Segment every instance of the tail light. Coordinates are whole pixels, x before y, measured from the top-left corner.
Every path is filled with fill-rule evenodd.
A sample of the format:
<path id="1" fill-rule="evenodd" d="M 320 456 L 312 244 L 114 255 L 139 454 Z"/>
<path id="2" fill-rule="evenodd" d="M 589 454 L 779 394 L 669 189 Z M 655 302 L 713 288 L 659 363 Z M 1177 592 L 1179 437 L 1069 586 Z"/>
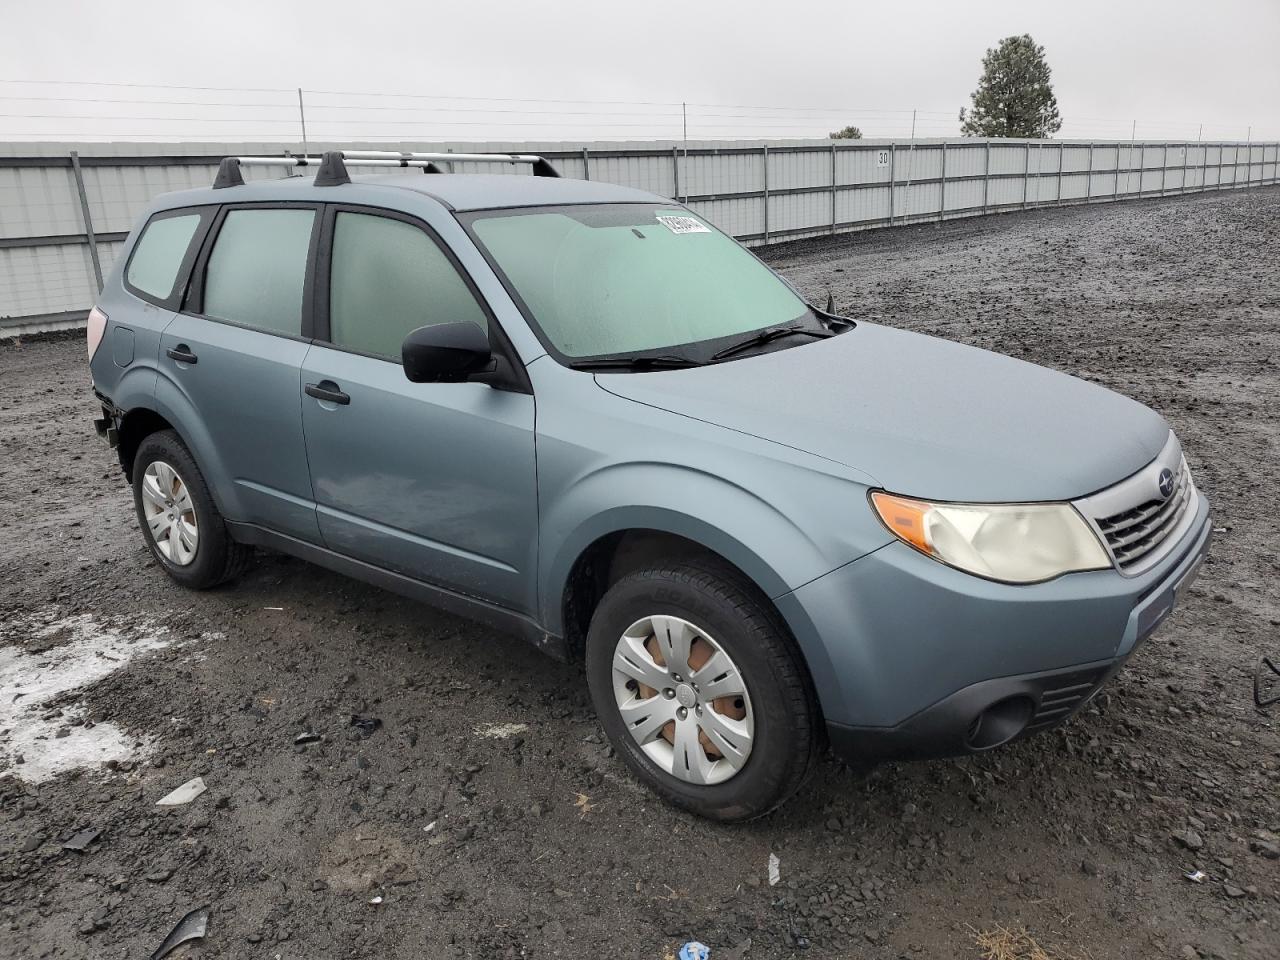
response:
<path id="1" fill-rule="evenodd" d="M 94 306 L 89 313 L 87 321 L 87 346 L 88 356 L 91 361 L 104 336 L 108 317 L 99 307 Z"/>

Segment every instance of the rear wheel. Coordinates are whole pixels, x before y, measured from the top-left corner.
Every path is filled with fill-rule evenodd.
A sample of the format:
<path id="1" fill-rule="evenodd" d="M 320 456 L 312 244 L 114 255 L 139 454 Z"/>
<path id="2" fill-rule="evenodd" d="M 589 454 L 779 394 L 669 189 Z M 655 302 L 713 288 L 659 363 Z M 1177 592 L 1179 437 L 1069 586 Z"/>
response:
<path id="1" fill-rule="evenodd" d="M 602 598 L 593 616 L 587 642 L 587 673 L 594 704 L 607 735 L 630 769 L 659 795 L 700 815 L 727 821 L 746 820 L 773 810 L 801 786 L 819 754 L 819 723 L 806 672 L 782 624 L 763 598 L 731 570 L 700 564 L 684 564 L 638 571 L 620 579 Z"/>
<path id="2" fill-rule="evenodd" d="M 177 582 L 196 589 L 206 589 L 232 578 L 242 571 L 250 555 L 250 549 L 232 540 L 205 482 L 188 450 L 174 431 L 164 430 L 147 436 L 141 443 L 135 455 L 133 470 L 134 499 L 138 520 L 148 547 L 158 564 Z"/>

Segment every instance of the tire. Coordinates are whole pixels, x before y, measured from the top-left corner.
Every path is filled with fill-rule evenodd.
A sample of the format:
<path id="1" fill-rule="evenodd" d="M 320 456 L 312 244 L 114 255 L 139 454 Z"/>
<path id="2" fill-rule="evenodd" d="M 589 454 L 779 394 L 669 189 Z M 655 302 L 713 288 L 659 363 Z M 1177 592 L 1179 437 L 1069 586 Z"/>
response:
<path id="1" fill-rule="evenodd" d="M 810 678 L 785 627 L 760 592 L 734 572 L 708 562 L 689 562 L 632 572 L 611 586 L 594 611 L 586 642 L 586 672 L 595 709 L 614 748 L 635 775 L 661 797 L 700 816 L 727 822 L 755 819 L 778 807 L 801 787 L 816 764 L 822 746 L 821 723 Z M 692 627 L 694 651 L 703 643 L 727 655 L 739 678 L 713 679 L 710 660 L 702 660 L 707 670 L 682 674 L 651 656 L 648 663 L 640 663 L 645 652 L 666 649 L 658 634 L 673 638 Z M 722 708 L 746 714 L 731 727 L 732 737 L 712 744 L 707 734 L 714 728 L 730 729 L 707 711 Z M 686 713 L 662 728 L 660 743 L 650 730 L 673 704 L 684 704 Z M 712 693 L 739 681 L 745 689 L 744 697 L 711 699 Z M 667 670 L 671 685 L 660 691 L 637 680 L 640 675 L 658 682 L 662 673 Z M 749 739 L 749 751 L 731 763 L 732 745 L 740 748 Z M 638 638 L 653 633 L 636 657 Z M 704 748 L 700 756 L 689 749 L 695 742 Z M 697 741 L 692 740 L 690 722 L 697 724 Z M 699 757 L 694 763 L 682 762 L 680 757 Z M 698 657 L 692 655 L 685 662 L 697 666 Z"/>
<path id="2" fill-rule="evenodd" d="M 209 589 L 243 573 L 252 549 L 232 540 L 205 481 L 189 451 L 173 430 L 163 430 L 145 437 L 136 452 L 132 471 L 135 508 L 139 525 L 148 548 L 159 566 L 176 582 L 192 589 Z M 176 544 L 169 536 L 162 535 L 159 542 L 154 527 L 178 531 Z M 166 501 L 158 500 L 176 490 L 179 495 Z M 166 510 L 165 502 L 173 504 L 172 510 Z"/>

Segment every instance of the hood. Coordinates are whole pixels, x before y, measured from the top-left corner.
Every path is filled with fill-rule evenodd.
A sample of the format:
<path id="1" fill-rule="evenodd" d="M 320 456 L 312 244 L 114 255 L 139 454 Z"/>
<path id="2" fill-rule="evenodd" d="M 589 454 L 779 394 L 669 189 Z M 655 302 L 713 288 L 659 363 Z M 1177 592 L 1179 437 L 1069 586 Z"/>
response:
<path id="1" fill-rule="evenodd" d="M 868 473 L 889 491 L 927 499 L 985 502 L 1068 500 L 1092 493 L 1133 474 L 1159 454 L 1170 434 L 1167 423 L 1151 409 L 1105 388 L 1024 361 L 931 337 L 862 322 L 853 330 L 829 339 L 703 367 L 635 374 L 597 374 L 597 384 L 618 396 L 801 450 Z"/>

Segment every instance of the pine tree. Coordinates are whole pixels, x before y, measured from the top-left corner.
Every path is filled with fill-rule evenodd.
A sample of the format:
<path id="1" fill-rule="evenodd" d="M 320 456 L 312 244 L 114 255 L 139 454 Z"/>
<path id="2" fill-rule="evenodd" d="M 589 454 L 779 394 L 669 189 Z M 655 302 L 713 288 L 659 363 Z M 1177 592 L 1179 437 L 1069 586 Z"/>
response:
<path id="1" fill-rule="evenodd" d="M 996 49 L 988 49 L 983 59 L 983 74 L 973 95 L 971 110 L 961 109 L 962 133 L 966 136 L 1017 138 L 1042 138 L 1050 136 L 1062 127 L 1050 80 L 1051 71 L 1044 57 L 1044 48 L 1036 44 L 1029 34 L 1004 38 Z"/>
<path id="2" fill-rule="evenodd" d="M 829 139 L 862 139 L 863 135 L 859 127 L 850 125 L 829 134 Z"/>

